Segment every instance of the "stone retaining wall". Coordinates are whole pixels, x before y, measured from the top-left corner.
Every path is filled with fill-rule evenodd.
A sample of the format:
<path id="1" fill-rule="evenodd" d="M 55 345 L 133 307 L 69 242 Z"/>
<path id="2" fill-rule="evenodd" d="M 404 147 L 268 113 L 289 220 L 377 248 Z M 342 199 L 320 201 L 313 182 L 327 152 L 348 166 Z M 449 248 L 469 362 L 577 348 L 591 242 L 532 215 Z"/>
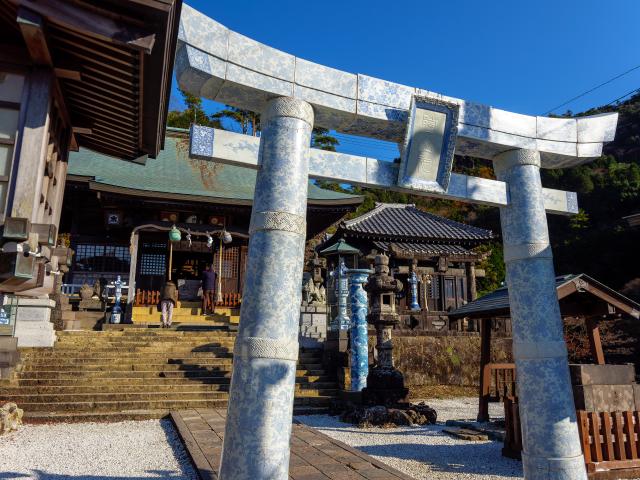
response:
<path id="1" fill-rule="evenodd" d="M 443 334 L 397 335 L 393 336 L 395 365 L 404 375 L 407 386 L 436 385 L 479 386 L 480 352 L 480 336 L 474 333 L 443 332 Z M 492 339 L 492 362 L 512 362 L 511 349 L 511 338 Z M 369 342 L 370 348 L 370 360 L 373 359 L 373 347 L 375 343 L 375 333 L 370 332 Z"/>

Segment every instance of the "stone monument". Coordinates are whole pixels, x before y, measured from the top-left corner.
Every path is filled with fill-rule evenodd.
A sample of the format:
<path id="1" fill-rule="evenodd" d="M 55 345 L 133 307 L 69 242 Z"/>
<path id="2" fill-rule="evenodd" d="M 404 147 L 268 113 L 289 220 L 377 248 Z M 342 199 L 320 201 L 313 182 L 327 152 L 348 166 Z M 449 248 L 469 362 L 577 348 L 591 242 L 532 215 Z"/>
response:
<path id="1" fill-rule="evenodd" d="M 399 315 L 396 311 L 395 297 L 403 288 L 402 283 L 390 274 L 389 265 L 389 258 L 383 254 L 375 256 L 375 272 L 370 276 L 369 281 L 365 289 L 369 294 L 370 300 L 370 310 L 366 320 L 376 328 L 376 341 L 377 363 L 375 367 L 371 369 L 367 378 L 367 386 L 363 391 L 362 395 L 364 404 L 379 405 L 393 405 L 406 399 L 408 391 L 404 384 L 404 378 L 401 372 L 394 367 L 393 356 L 392 328 L 399 323 Z"/>

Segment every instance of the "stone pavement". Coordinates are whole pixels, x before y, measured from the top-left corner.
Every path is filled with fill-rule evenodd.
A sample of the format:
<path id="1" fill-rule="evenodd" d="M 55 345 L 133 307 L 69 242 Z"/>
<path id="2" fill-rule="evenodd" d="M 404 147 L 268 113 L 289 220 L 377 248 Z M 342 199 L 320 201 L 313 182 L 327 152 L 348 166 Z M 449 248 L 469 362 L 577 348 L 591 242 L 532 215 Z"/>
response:
<path id="1" fill-rule="evenodd" d="M 291 443 L 290 480 L 324 480 L 329 479 L 352 480 L 412 480 L 410 477 L 363 453 L 343 443 L 333 439 L 309 427 L 294 423 Z M 222 448 L 226 410 L 216 409 L 190 409 L 171 412 L 171 417 L 202 480 L 216 480 Z"/>

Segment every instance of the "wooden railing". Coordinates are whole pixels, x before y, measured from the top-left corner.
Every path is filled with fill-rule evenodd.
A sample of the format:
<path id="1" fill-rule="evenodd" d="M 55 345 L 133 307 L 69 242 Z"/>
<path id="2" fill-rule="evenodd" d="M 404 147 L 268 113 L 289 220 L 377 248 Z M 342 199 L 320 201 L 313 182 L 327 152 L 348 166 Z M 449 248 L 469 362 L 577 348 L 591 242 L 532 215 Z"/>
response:
<path id="1" fill-rule="evenodd" d="M 640 469 L 640 412 L 636 411 L 612 412 L 589 412 L 577 410 L 580 436 L 587 469 L 589 473 L 613 470 L 632 469 Z"/>
<path id="2" fill-rule="evenodd" d="M 160 291 L 151 291 L 138 289 L 136 293 L 134 306 L 152 306 L 160 303 Z M 217 302 L 216 305 L 226 307 L 235 308 L 239 306 L 241 302 L 241 294 L 237 292 L 227 292 L 222 294 L 222 302 Z"/>
<path id="3" fill-rule="evenodd" d="M 488 401 L 495 402 L 499 402 L 504 398 L 510 396 L 515 396 L 515 385 L 516 379 L 515 364 L 511 363 L 490 363 L 484 366 L 482 374 L 483 376 L 483 387 L 482 396 L 487 398 Z"/>
<path id="4" fill-rule="evenodd" d="M 237 292 L 230 292 L 228 293 L 223 293 L 222 295 L 223 299 L 222 302 L 216 302 L 216 306 L 232 307 L 233 308 L 239 306 L 241 302 L 241 294 Z"/>
<path id="5" fill-rule="evenodd" d="M 137 306 L 144 306 L 155 305 L 159 304 L 160 300 L 160 291 L 150 291 L 138 289 L 137 288 L 134 305 Z"/>

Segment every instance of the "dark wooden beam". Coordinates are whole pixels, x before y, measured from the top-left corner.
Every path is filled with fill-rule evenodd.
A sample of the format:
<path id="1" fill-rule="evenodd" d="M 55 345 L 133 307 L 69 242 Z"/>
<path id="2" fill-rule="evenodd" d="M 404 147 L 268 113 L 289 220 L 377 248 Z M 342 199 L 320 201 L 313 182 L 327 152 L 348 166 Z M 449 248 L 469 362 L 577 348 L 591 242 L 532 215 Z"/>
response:
<path id="1" fill-rule="evenodd" d="M 93 133 L 91 128 L 81 127 L 75 127 L 75 125 L 72 129 L 74 134 L 90 135 Z"/>
<path id="2" fill-rule="evenodd" d="M 599 324 L 597 320 L 593 317 L 587 317 L 585 320 L 589 341 L 592 354 L 594 360 L 596 364 L 601 365 L 605 365 L 605 360 L 602 345 L 599 328 Z"/>
<path id="3" fill-rule="evenodd" d="M 57 78 L 65 79 L 69 80 L 82 81 L 81 74 L 79 71 L 69 69 L 61 68 L 54 68 L 54 72 Z"/>
<path id="4" fill-rule="evenodd" d="M 480 325 L 481 344 L 480 345 L 480 365 L 479 398 L 479 409 L 477 419 L 480 423 L 489 421 L 489 393 L 491 381 L 490 371 L 487 367 L 491 360 L 491 318 L 482 318 Z"/>
<path id="5" fill-rule="evenodd" d="M 83 8 L 77 4 L 60 0 L 48 0 L 44 2 L 39 2 L 35 0 L 9 0 L 14 4 L 26 7 L 46 18 L 49 22 L 60 25 L 70 30 L 117 44 L 126 45 L 135 49 L 141 50 L 148 54 L 152 51 L 155 40 L 155 34 L 114 19 L 106 17 Z"/>
<path id="6" fill-rule="evenodd" d="M 40 15 L 28 8 L 20 7 L 17 12 L 17 21 L 28 49 L 32 61 L 37 65 L 52 67 L 53 63 L 51 54 L 46 40 L 46 36 L 44 30 L 44 21 Z"/>

